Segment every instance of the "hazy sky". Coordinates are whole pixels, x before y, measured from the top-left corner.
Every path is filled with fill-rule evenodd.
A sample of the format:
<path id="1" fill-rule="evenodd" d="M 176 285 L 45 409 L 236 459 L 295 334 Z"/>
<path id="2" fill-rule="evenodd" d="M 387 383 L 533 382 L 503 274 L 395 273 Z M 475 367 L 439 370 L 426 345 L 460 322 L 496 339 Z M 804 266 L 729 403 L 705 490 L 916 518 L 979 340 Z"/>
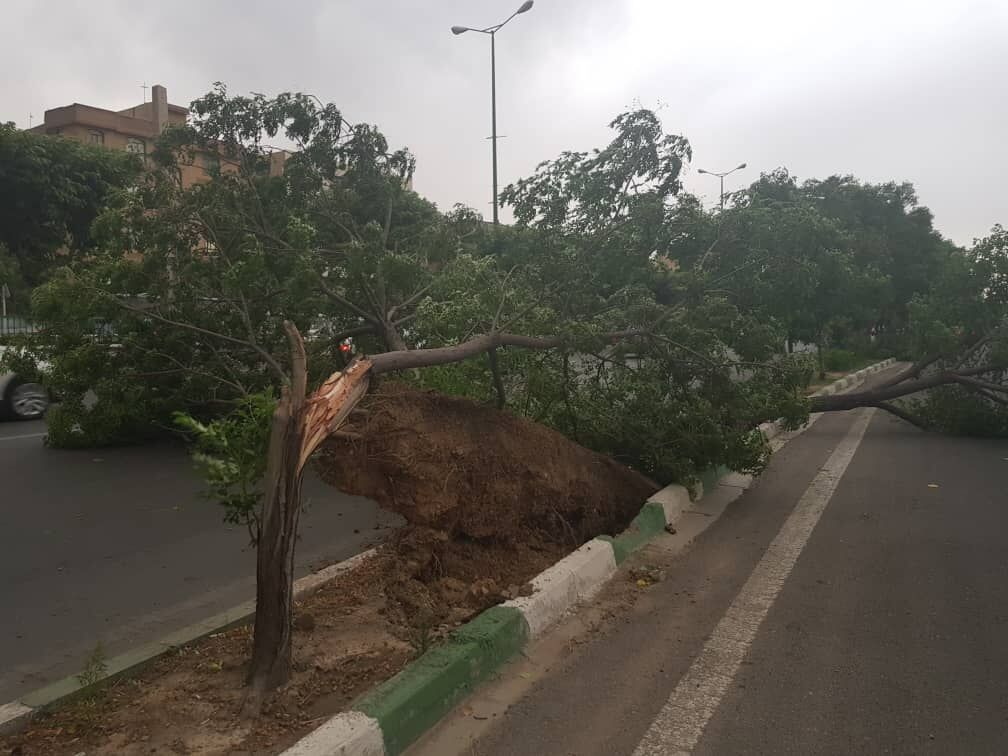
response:
<path id="1" fill-rule="evenodd" d="M 687 136 L 695 150 L 686 185 L 710 202 L 716 201 L 717 180 L 697 174 L 695 169 L 724 170 L 745 161 L 749 168 L 731 179 L 733 189 L 780 165 L 802 178 L 850 172 L 864 181 L 911 180 L 944 234 L 964 244 L 1008 217 L 1008 0 L 693 0 L 537 0 L 532 11 L 515 19 L 498 37 L 498 115 L 502 187 L 564 149 L 588 149 L 608 142 L 607 122 L 635 102 L 660 109 L 667 130 Z M 116 110 L 141 102 L 143 82 L 165 84 L 171 102 L 185 105 L 221 79 L 236 93 L 305 90 L 337 104 L 351 120 L 379 124 L 394 146 L 407 145 L 418 155 L 417 190 L 445 209 L 460 201 L 490 215 L 489 38 L 478 34 L 451 35 L 450 25 L 486 26 L 504 19 L 522 0 L 210 0 L 151 3 L 122 0 L 27 0 L 5 3 L 0 69 L 5 71 L 0 117 L 26 127 L 29 115 L 75 101 Z"/>

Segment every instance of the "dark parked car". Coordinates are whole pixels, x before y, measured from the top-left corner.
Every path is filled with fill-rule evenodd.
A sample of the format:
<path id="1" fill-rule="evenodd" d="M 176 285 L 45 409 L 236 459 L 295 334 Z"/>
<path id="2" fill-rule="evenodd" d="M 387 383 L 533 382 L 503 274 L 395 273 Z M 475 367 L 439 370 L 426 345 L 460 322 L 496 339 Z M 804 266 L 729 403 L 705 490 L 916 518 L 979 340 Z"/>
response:
<path id="1" fill-rule="evenodd" d="M 48 391 L 39 383 L 23 379 L 14 372 L 3 372 L 0 367 L 0 418 L 20 420 L 40 419 L 45 413 L 50 403 Z M 0 354 L 5 349 L 0 345 Z"/>

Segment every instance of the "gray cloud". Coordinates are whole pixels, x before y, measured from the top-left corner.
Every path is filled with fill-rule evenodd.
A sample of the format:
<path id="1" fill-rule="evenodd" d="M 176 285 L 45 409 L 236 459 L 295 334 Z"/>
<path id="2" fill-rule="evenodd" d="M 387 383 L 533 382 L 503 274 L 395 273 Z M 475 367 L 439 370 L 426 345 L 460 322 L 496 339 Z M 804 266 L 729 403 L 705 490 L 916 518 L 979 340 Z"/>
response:
<path id="1" fill-rule="evenodd" d="M 518 178 L 563 149 L 587 149 L 605 142 L 610 118 L 636 101 L 661 110 L 667 128 L 692 140 L 696 165 L 714 170 L 746 161 L 750 167 L 738 180 L 739 184 L 782 164 L 802 178 L 849 172 L 867 180 L 911 180 L 944 234 L 963 244 L 1008 218 L 1004 176 L 1008 171 L 1008 104 L 1003 83 L 1008 75 L 1008 6 L 996 0 L 802 2 L 798 0 L 680 4 L 664 0 L 537 0 L 536 7 L 502 32 L 498 40 L 498 102 L 502 183 Z M 68 0 L 58 3 L 28 2 L 4 8 L 9 31 L 0 64 L 8 72 L 0 118 L 27 125 L 28 114 L 76 101 L 117 109 L 140 102 L 142 82 L 166 84 L 171 100 L 184 105 L 221 79 L 236 92 L 302 90 L 336 102 L 351 119 L 379 124 L 394 144 L 407 144 L 419 157 L 416 188 L 444 208 L 461 201 L 489 215 L 489 43 L 480 35 L 451 36 L 450 24 L 488 25 L 507 16 L 519 0 L 391 0 L 193 1 L 147 4 L 117 0 Z M 716 183 L 691 171 L 686 185 L 710 202 L 716 198 Z"/>

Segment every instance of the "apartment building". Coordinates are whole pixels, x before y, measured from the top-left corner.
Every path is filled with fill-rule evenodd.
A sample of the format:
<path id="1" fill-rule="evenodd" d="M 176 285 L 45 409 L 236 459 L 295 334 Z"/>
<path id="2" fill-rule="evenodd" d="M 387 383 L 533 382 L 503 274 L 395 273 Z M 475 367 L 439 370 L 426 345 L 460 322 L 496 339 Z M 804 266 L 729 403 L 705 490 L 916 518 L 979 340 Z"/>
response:
<path id="1" fill-rule="evenodd" d="M 109 110 L 79 103 L 75 103 L 45 111 L 43 123 L 29 130 L 34 133 L 71 138 L 88 144 L 122 150 L 143 156 L 152 148 L 153 142 L 169 124 L 185 124 L 188 113 L 187 108 L 168 103 L 166 88 L 156 84 L 152 89 L 152 101 L 120 111 Z"/>
<path id="2" fill-rule="evenodd" d="M 29 130 L 34 133 L 74 139 L 83 143 L 130 152 L 139 156 L 146 162 L 146 156 L 151 151 L 158 136 L 171 125 L 185 125 L 189 109 L 168 102 L 166 87 L 155 84 L 151 90 L 151 101 L 119 111 L 115 111 L 77 103 L 46 110 L 43 122 Z M 227 165 L 222 166 L 219 157 L 211 151 L 193 155 L 193 160 L 180 166 L 182 184 L 186 186 L 207 181 L 212 171 L 219 169 L 227 170 Z M 279 151 L 270 156 L 270 175 L 281 175 L 289 152 Z"/>

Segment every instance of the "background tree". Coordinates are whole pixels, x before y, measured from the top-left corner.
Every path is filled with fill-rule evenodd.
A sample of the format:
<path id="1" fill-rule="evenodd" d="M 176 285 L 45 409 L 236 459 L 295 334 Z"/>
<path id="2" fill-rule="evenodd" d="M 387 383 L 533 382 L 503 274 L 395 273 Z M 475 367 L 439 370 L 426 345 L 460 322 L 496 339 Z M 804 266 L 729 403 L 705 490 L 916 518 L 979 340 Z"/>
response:
<path id="1" fill-rule="evenodd" d="M 19 130 L 12 124 L 2 124 L 0 128 L 0 243 L 17 262 L 19 276 L 29 288 L 41 283 L 49 269 L 63 258 L 91 249 L 95 243 L 90 232 L 92 222 L 122 188 L 130 185 L 140 173 L 141 166 L 137 156 L 82 144 L 73 140 L 43 136 Z"/>

